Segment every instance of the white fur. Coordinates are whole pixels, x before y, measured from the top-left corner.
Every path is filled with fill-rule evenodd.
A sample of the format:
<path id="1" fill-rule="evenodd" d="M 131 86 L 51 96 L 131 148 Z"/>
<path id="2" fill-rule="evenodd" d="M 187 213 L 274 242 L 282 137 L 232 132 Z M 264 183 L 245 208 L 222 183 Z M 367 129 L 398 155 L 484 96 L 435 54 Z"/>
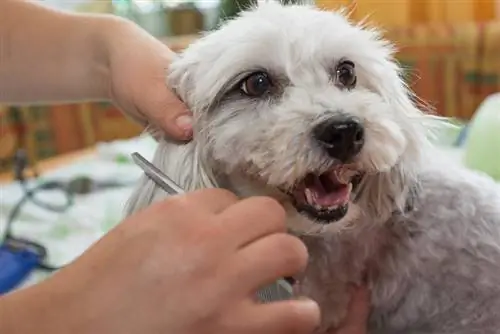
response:
<path id="1" fill-rule="evenodd" d="M 208 187 L 225 187 L 244 197 L 263 194 L 277 197 L 287 209 L 290 231 L 300 236 L 308 246 L 311 258 L 307 271 L 301 278 L 296 293 L 309 295 L 320 303 L 324 315 L 319 334 L 337 325 L 344 318 L 347 302 L 346 283 L 361 281 L 364 275 L 372 289 L 373 312 L 370 323 L 370 333 L 453 333 L 457 334 L 500 333 L 500 196 L 494 181 L 440 160 L 429 139 L 437 119 L 421 111 L 400 77 L 400 70 L 393 58 L 393 48 L 376 30 L 351 24 L 342 13 L 321 11 L 309 6 L 284 6 L 274 3 L 267 3 L 244 13 L 193 44 L 171 64 L 168 81 L 195 114 L 194 141 L 183 144 L 161 138 L 153 162 L 188 191 Z M 366 132 L 366 143 L 355 161 L 356 168 L 365 174 L 357 192 L 352 196 L 347 215 L 339 221 L 328 225 L 321 225 L 298 213 L 284 194 L 277 188 L 289 188 L 308 172 L 324 172 L 336 164 L 310 137 L 313 126 L 340 111 L 360 118 Z M 279 78 L 279 92 L 275 97 L 263 100 L 246 98 L 232 89 L 244 75 L 263 68 Z M 167 195 L 144 176 L 130 201 L 127 211 L 130 215 Z M 337 61 L 347 58 L 356 64 L 358 83 L 354 90 L 340 89 L 331 81 Z"/>

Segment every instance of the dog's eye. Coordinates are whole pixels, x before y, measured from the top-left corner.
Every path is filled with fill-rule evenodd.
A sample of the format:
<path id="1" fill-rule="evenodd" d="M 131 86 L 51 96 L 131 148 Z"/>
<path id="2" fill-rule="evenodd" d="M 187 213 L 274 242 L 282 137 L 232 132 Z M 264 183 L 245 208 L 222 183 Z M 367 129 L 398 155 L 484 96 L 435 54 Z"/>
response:
<path id="1" fill-rule="evenodd" d="M 269 91 L 271 87 L 271 82 L 267 73 L 262 72 L 258 72 L 252 74 L 243 80 L 240 87 L 241 91 L 247 95 L 253 97 L 259 97 L 263 95 Z"/>
<path id="2" fill-rule="evenodd" d="M 339 64 L 336 69 L 336 82 L 344 87 L 349 88 L 347 89 L 353 88 L 355 87 L 357 79 L 355 71 L 355 66 L 353 62 L 349 61 L 344 61 L 340 63 Z"/>

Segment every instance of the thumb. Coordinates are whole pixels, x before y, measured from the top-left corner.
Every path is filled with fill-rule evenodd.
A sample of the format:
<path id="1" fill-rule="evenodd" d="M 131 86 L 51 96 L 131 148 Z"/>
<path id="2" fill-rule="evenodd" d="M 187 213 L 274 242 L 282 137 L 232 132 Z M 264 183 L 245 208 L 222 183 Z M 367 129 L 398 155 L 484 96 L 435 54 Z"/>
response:
<path id="1" fill-rule="evenodd" d="M 159 113 L 160 117 L 157 120 L 158 125 L 169 135 L 175 139 L 182 140 L 190 140 L 193 133 L 193 118 L 191 112 L 188 110 L 186 105 L 181 101 L 171 92 L 167 92 L 168 96 L 167 95 L 168 102 L 165 104 L 163 113 Z"/>
<path id="2" fill-rule="evenodd" d="M 172 88 L 167 86 L 165 90 L 165 80 L 162 75 L 161 83 L 163 84 L 158 87 L 159 91 L 158 93 L 160 104 L 152 107 L 158 108 L 156 112 L 158 116 L 156 120 L 158 126 L 166 132 L 171 138 L 179 140 L 190 140 L 193 134 L 192 130 L 193 120 L 192 114 L 188 109 L 184 102 L 177 96 Z M 161 61 L 162 65 L 171 63 L 177 56 L 176 54 L 162 45 L 164 53 L 160 54 L 165 61 Z"/>
<path id="3" fill-rule="evenodd" d="M 193 120 L 192 114 L 181 100 L 160 81 L 154 91 L 150 91 L 142 96 L 142 104 L 140 107 L 142 113 L 149 119 L 149 123 L 154 126 L 155 129 L 159 130 L 171 138 L 178 140 L 190 140 L 193 132 L 192 128 Z"/>

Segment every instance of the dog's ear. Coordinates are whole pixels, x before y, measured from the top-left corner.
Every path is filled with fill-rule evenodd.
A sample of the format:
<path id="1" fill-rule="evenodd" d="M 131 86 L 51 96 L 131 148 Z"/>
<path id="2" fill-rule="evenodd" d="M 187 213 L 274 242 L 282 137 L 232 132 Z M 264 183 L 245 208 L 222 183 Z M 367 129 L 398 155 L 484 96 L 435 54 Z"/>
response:
<path id="1" fill-rule="evenodd" d="M 161 170 L 186 191 L 190 191 L 205 188 L 211 188 L 219 186 L 211 170 L 204 161 L 202 153 L 199 150 L 199 146 L 195 140 L 188 143 L 179 143 L 160 138 L 152 163 Z M 129 199 L 125 211 L 127 216 L 142 209 L 157 201 L 166 198 L 168 194 L 147 177 L 144 174 Z"/>
<path id="2" fill-rule="evenodd" d="M 196 87 L 197 89 L 196 80 L 199 63 L 199 59 L 196 52 L 191 52 L 187 50 L 177 56 L 172 62 L 169 67 L 166 74 L 166 80 L 167 84 L 173 92 L 177 94 L 180 99 L 189 106 L 190 110 L 197 114 L 198 112 L 198 102 L 196 98 Z M 194 42 L 190 47 L 191 50 L 196 47 L 198 43 Z"/>

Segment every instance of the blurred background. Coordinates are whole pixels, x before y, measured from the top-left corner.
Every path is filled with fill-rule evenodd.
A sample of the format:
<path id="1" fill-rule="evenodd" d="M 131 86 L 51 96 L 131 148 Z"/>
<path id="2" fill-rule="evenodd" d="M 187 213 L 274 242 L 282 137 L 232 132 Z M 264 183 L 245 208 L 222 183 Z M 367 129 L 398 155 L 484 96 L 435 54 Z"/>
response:
<path id="1" fill-rule="evenodd" d="M 497 56 L 500 51 L 500 27 L 499 22 L 500 0 L 315 0 L 316 5 L 326 9 L 349 8 L 353 20 L 359 20 L 369 16 L 369 21 L 384 29 L 387 36 L 399 46 L 398 60 L 406 68 L 408 83 L 423 100 L 435 107 L 438 113 L 465 121 L 470 119 L 481 102 L 486 96 L 498 90 L 500 67 Z M 12 155 L 19 146 L 26 149 L 33 164 L 47 158 L 88 147 L 100 142 L 133 137 L 140 133 L 141 129 L 124 118 L 118 110 L 108 103 L 50 105 L 35 105 L 25 109 L 14 106 L 0 106 L 0 173 L 12 169 Z M 214 29 L 221 20 L 235 15 L 240 10 L 257 0 L 38 0 L 48 6 L 83 12 L 111 13 L 131 19 L 178 52 L 195 40 L 200 32 Z M 295 0 L 286 0 L 292 4 Z"/>
<path id="2" fill-rule="evenodd" d="M 155 148 L 155 141 L 141 134 L 142 129 L 127 119 L 110 103 L 104 101 L 89 103 L 20 106 L 0 104 L 0 252 L 2 244 L 2 234 L 8 223 L 15 234 L 38 242 L 48 250 L 48 263 L 62 265 L 77 256 L 98 238 L 121 220 L 123 206 L 142 171 L 130 162 L 130 153 L 137 150 L 150 159 Z M 500 0 L 306 0 L 328 10 L 347 7 L 354 21 L 370 16 L 368 21 L 383 29 L 385 36 L 398 46 L 397 60 L 403 67 L 407 83 L 421 99 L 434 108 L 437 114 L 447 117 L 457 126 L 443 131 L 436 141 L 453 160 L 490 175 L 500 181 L 500 31 Z M 201 32 L 215 29 L 220 21 L 236 15 L 240 9 L 261 0 L 38 0 L 45 5 L 80 12 L 107 13 L 122 16 L 134 21 L 178 53 L 197 39 Z M 58 186 L 50 186 L 34 195 L 30 191 L 47 183 L 57 182 Z M 41 277 L 34 275 L 27 283 L 35 281 Z"/>

